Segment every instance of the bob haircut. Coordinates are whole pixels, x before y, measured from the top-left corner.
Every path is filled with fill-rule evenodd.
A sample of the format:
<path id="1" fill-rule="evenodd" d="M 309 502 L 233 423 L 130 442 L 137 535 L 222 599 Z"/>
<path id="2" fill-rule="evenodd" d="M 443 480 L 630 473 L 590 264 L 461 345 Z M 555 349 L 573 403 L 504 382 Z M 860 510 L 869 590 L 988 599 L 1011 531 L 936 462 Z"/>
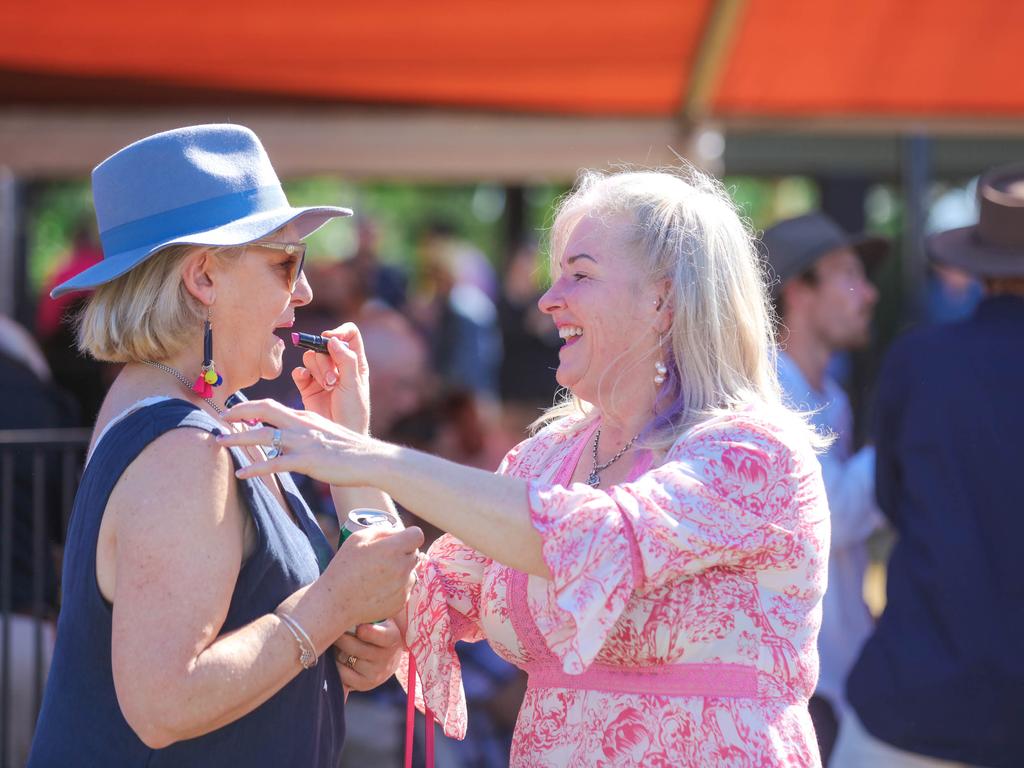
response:
<path id="1" fill-rule="evenodd" d="M 646 282 L 667 281 L 667 302 L 673 314 L 670 330 L 644 360 L 659 355 L 669 370 L 655 402 L 655 415 L 640 435 L 646 447 L 668 448 L 685 432 L 712 417 L 758 403 L 807 423 L 782 405 L 776 370 L 773 311 L 768 296 L 766 266 L 757 253 L 753 234 L 720 182 L 691 166 L 667 170 L 584 171 L 573 189 L 558 203 L 550 235 L 549 259 L 552 276 L 559 273 L 562 254 L 575 224 L 587 216 L 616 221 L 614 236 L 622 238 L 625 253 L 635 261 L 638 288 Z M 568 392 L 533 425 L 539 427 L 567 416 L 584 414 L 584 420 L 568 419 L 552 428 L 576 431 L 591 421 L 593 406 Z M 618 371 L 613 386 L 637 372 Z"/>
<path id="2" fill-rule="evenodd" d="M 221 258 L 238 258 L 245 247 L 212 247 L 188 244 L 170 246 L 159 251 L 120 277 L 97 287 L 78 316 L 77 341 L 79 349 L 102 361 L 124 363 L 164 360 L 180 351 L 190 340 L 205 318 L 204 307 L 188 291 L 181 277 L 183 263 L 188 255 L 196 250 L 206 248 Z"/>

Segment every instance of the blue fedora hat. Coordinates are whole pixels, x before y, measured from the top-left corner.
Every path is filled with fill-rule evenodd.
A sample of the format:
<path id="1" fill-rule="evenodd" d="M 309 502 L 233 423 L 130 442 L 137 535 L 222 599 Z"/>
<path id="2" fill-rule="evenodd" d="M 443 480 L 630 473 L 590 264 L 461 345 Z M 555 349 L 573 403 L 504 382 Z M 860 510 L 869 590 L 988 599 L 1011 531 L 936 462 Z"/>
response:
<path id="1" fill-rule="evenodd" d="M 104 260 L 52 289 L 51 296 L 95 287 L 121 276 L 168 245 L 187 244 L 214 246 L 242 245 L 257 240 L 291 222 L 303 239 L 334 217 L 353 215 L 350 209 L 332 206 L 290 207 L 268 157 L 257 136 L 247 128 L 229 123 L 186 127 L 154 135 L 131 144 L 100 163 L 92 172 L 92 190 Z"/>

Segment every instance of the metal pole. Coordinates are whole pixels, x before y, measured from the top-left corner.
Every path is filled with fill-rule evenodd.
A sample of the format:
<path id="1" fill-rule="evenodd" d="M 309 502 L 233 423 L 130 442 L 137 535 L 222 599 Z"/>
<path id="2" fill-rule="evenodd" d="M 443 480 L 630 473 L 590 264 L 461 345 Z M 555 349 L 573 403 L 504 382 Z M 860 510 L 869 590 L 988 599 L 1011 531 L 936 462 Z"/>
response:
<path id="1" fill-rule="evenodd" d="M 18 239 L 18 205 L 16 176 L 5 166 L 0 166 L 0 314 L 14 318 L 16 311 L 16 294 L 18 282 L 18 271 L 16 262 Z"/>
<path id="2" fill-rule="evenodd" d="M 33 477 L 33 519 L 32 534 L 33 560 L 32 583 L 34 666 L 33 722 L 38 718 L 42 700 L 44 678 L 46 671 L 44 663 L 43 640 L 44 598 L 47 585 L 46 574 L 48 570 L 44 559 L 49 556 L 48 549 L 47 523 L 45 515 L 46 497 L 44 449 L 37 447 L 33 453 L 32 465 Z"/>
<path id="3" fill-rule="evenodd" d="M 0 561 L 0 614 L 2 614 L 2 652 L 0 660 L 0 766 L 8 766 L 9 726 L 11 719 L 11 622 L 12 600 L 11 590 L 14 498 L 14 454 L 12 450 L 7 450 L 0 453 L 0 533 L 2 541 Z"/>
<path id="4" fill-rule="evenodd" d="M 904 199 L 903 254 L 902 267 L 903 289 L 905 301 L 904 317 L 909 323 L 922 319 L 924 312 L 925 286 L 927 275 L 927 261 L 924 242 L 924 235 L 927 212 L 927 198 L 931 172 L 931 139 L 923 135 L 915 135 L 904 138 L 902 146 L 902 176 Z"/>

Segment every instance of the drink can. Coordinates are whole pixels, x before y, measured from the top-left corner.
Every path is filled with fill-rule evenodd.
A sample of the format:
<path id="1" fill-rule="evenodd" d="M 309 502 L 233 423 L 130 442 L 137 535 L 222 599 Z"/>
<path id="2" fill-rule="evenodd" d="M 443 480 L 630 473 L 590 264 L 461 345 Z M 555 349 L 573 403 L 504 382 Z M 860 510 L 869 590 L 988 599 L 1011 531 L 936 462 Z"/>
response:
<path id="1" fill-rule="evenodd" d="M 404 528 L 397 514 L 382 510 L 369 508 L 358 508 L 350 511 L 344 524 L 341 529 L 339 546 L 350 536 L 357 531 L 378 526 L 389 527 L 399 531 Z M 355 635 L 357 627 L 353 627 L 347 630 L 348 634 Z M 380 620 L 374 623 L 380 623 L 384 620 Z"/>
<path id="2" fill-rule="evenodd" d="M 401 530 L 403 526 L 397 514 L 383 510 L 368 508 L 358 508 L 350 511 L 340 533 L 341 542 L 345 541 L 348 537 L 357 531 L 377 526 L 384 526 L 397 530 Z"/>

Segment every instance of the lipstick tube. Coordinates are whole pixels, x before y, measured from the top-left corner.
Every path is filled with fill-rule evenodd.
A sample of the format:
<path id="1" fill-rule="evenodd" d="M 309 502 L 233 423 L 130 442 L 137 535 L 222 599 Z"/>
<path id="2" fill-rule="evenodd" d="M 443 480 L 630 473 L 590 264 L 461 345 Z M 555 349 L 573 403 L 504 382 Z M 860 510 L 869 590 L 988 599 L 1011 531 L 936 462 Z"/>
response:
<path id="1" fill-rule="evenodd" d="M 291 335 L 292 344 L 298 347 L 312 350 L 319 353 L 328 354 L 327 343 L 327 338 L 319 335 L 293 332 Z"/>

